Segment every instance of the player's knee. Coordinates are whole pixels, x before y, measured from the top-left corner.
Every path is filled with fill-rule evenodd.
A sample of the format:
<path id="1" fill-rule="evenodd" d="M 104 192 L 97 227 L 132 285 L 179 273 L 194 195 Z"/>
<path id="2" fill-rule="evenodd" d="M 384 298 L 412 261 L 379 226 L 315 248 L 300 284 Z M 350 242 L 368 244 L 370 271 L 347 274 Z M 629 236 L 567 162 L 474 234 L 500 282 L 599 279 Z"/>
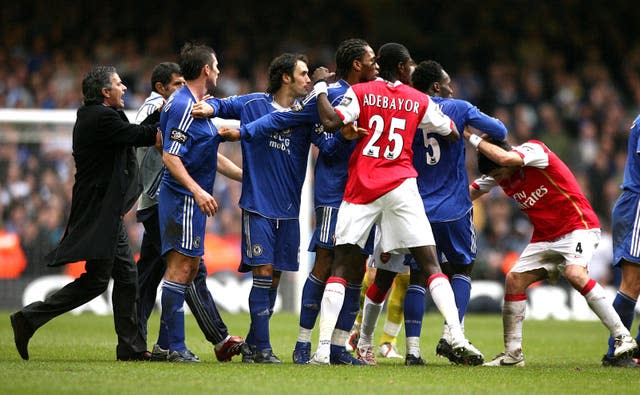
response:
<path id="1" fill-rule="evenodd" d="M 321 260 L 316 260 L 316 261 L 312 270 L 312 273 L 314 277 L 321 281 L 326 281 L 329 276 L 331 272 L 331 264 L 329 261 Z"/>
<path id="2" fill-rule="evenodd" d="M 588 281 L 589 280 L 589 276 L 586 268 L 581 266 L 575 265 L 567 265 L 564 271 L 564 275 L 568 282 L 577 290 L 581 290 Z"/>
<path id="3" fill-rule="evenodd" d="M 527 277 L 526 277 L 520 273 L 513 272 L 509 272 L 506 276 L 505 281 L 505 294 L 517 294 L 525 292 L 525 291 L 529 284 L 528 283 Z"/>
<path id="4" fill-rule="evenodd" d="M 469 277 L 471 277 L 472 270 L 473 268 L 474 262 L 472 262 L 468 264 L 450 264 L 450 270 L 451 274 L 447 273 L 445 273 L 451 276 L 454 274 L 460 274 L 465 275 Z"/>

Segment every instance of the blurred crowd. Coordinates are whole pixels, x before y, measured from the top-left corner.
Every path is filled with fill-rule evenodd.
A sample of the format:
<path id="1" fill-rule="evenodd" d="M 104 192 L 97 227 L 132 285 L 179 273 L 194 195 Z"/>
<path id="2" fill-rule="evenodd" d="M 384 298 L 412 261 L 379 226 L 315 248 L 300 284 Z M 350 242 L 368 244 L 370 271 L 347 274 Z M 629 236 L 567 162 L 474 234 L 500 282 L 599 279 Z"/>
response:
<path id="1" fill-rule="evenodd" d="M 114 64 L 128 89 L 125 99 L 127 109 L 136 109 L 150 92 L 150 71 L 159 61 L 175 61 L 179 47 L 185 40 L 195 38 L 210 44 L 218 53 L 222 73 L 215 94 L 220 97 L 265 90 L 268 62 L 282 51 L 304 53 L 310 58 L 310 66 L 323 65 L 333 68 L 333 54 L 338 43 L 347 37 L 363 37 L 375 48 L 387 41 L 400 41 L 410 49 L 416 62 L 430 58 L 440 61 L 452 77 L 455 97 L 472 102 L 485 112 L 502 120 L 509 130 L 509 140 L 514 146 L 532 138 L 542 140 L 567 163 L 576 175 L 603 224 L 603 239 L 591 270 L 594 277 L 605 284 L 612 282 L 609 226 L 611 206 L 618 195 L 625 161 L 627 134 L 632 121 L 640 110 L 640 42 L 637 31 L 623 36 L 620 22 L 638 15 L 630 4 L 586 5 L 579 1 L 539 2 L 488 0 L 480 10 L 472 7 L 473 2 L 374 2 L 347 0 L 338 9 L 328 10 L 323 2 L 313 1 L 302 5 L 291 2 L 252 2 L 250 13 L 243 2 L 227 3 L 223 12 L 202 5 L 184 10 L 179 3 L 160 7 L 147 2 L 109 2 L 96 11 L 90 3 L 63 2 L 53 10 L 43 1 L 8 5 L 0 15 L 0 108 L 77 109 L 81 104 L 81 79 L 93 64 Z M 70 128 L 0 123 L 0 234 L 17 234 L 28 263 L 23 275 L 47 273 L 41 258 L 60 238 L 68 213 L 74 169 L 70 146 Z M 500 280 L 528 241 L 532 228 L 513 203 L 497 190 L 476 204 L 475 211 L 479 240 L 474 278 Z M 209 224 L 210 231 L 223 235 L 240 236 L 239 185 L 219 177 L 214 191 L 222 209 Z M 241 164 L 241 154 L 238 144 L 223 144 L 221 152 Z M 474 152 L 468 151 L 468 168 L 471 179 L 477 176 Z M 140 228 L 132 225 L 131 242 L 139 246 Z"/>

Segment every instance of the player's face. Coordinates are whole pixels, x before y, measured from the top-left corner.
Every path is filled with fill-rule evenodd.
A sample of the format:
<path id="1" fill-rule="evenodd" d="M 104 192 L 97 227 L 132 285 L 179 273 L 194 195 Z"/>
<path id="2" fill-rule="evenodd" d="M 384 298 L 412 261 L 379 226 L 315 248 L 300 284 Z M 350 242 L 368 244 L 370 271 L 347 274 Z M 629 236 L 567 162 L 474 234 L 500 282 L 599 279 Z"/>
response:
<path id="1" fill-rule="evenodd" d="M 302 61 L 298 60 L 293 74 L 293 79 L 291 83 L 291 87 L 296 97 L 301 96 L 305 96 L 307 93 L 307 89 L 309 86 L 311 81 L 308 74 L 309 74 L 308 67 L 306 63 Z"/>
<path id="2" fill-rule="evenodd" d="M 220 73 L 220 71 L 218 67 L 218 62 L 216 57 L 213 53 L 212 56 L 212 66 L 208 65 L 205 67 L 207 68 L 209 72 L 206 84 L 207 90 L 210 91 L 214 88 L 215 88 L 217 84 L 217 80 Z"/>
<path id="3" fill-rule="evenodd" d="M 412 75 L 414 70 L 415 70 L 416 65 L 414 60 L 410 58 L 409 60 L 401 64 L 399 70 L 399 80 L 404 84 L 411 85 L 411 75 Z"/>
<path id="4" fill-rule="evenodd" d="M 367 46 L 365 50 L 364 56 L 360 62 L 361 68 L 360 82 L 365 82 L 374 80 L 378 76 L 379 72 L 379 67 L 376 61 L 375 53 L 371 47 Z"/>
<path id="5" fill-rule="evenodd" d="M 124 108 L 124 101 L 123 97 L 128 87 L 125 86 L 117 73 L 113 73 L 110 78 L 111 88 L 103 88 L 103 94 L 105 98 L 105 104 L 112 107 L 117 108 Z"/>
<path id="6" fill-rule="evenodd" d="M 183 76 L 172 72 L 172 77 L 170 82 L 163 86 L 163 91 L 161 92 L 162 96 L 166 99 L 174 92 L 185 84 L 185 80 Z"/>
<path id="7" fill-rule="evenodd" d="M 444 70 L 442 71 L 443 77 L 439 83 L 440 87 L 439 96 L 445 98 L 452 98 L 453 96 L 453 89 L 451 86 L 451 80 L 449 75 Z"/>

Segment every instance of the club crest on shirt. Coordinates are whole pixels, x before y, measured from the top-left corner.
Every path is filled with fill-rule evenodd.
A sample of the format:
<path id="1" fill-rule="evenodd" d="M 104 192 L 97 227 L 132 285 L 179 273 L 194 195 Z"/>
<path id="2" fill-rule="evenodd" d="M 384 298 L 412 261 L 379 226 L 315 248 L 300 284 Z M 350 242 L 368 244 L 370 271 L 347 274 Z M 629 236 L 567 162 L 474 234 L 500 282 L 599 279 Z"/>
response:
<path id="1" fill-rule="evenodd" d="M 171 131 L 170 136 L 170 140 L 178 142 L 182 144 L 183 144 L 187 141 L 188 137 L 187 133 L 179 129 L 175 128 L 174 127 Z"/>
<path id="2" fill-rule="evenodd" d="M 347 106 L 352 102 L 352 98 L 350 97 L 345 97 L 347 96 L 343 97 L 339 105 L 343 106 Z"/>
<path id="3" fill-rule="evenodd" d="M 290 107 L 291 111 L 295 112 L 299 112 L 303 110 L 304 106 L 300 101 L 295 101 L 293 105 Z"/>
<path id="4" fill-rule="evenodd" d="M 252 246 L 252 250 L 253 256 L 261 256 L 263 253 L 263 249 L 262 245 L 258 244 L 255 244 Z"/>
<path id="5" fill-rule="evenodd" d="M 314 125 L 314 130 L 315 134 L 322 134 L 324 132 L 324 128 L 322 124 L 317 123 L 315 124 Z"/>

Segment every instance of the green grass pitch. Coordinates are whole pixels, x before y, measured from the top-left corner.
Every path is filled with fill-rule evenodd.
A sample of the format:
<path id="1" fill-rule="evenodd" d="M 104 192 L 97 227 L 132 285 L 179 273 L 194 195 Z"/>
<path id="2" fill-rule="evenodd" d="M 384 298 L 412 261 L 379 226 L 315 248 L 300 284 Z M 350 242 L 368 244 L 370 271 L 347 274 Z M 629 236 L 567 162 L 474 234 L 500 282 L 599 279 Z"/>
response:
<path id="1" fill-rule="evenodd" d="M 8 312 L 1 312 L 0 320 L 0 394 L 283 394 L 287 395 L 300 394 L 429 394 L 636 394 L 640 383 L 640 370 L 607 368 L 599 364 L 606 347 L 607 332 L 600 322 L 552 321 L 524 321 L 524 349 L 527 367 L 521 368 L 497 368 L 454 366 L 434 355 L 435 346 L 440 335 L 442 318 L 434 314 L 426 314 L 423 326 L 422 351 L 428 366 L 420 367 L 405 367 L 402 360 L 379 360 L 379 365 L 374 367 L 336 366 L 296 366 L 291 361 L 291 352 L 297 336 L 297 315 L 289 313 L 276 313 L 271 321 L 271 335 L 274 352 L 285 362 L 278 366 L 242 364 L 237 356 L 231 363 L 218 363 L 192 316 L 187 317 L 187 344 L 204 362 L 194 365 L 141 362 L 115 362 L 115 338 L 112 317 L 87 314 L 76 316 L 66 314 L 53 320 L 38 331 L 29 344 L 31 360 L 22 362 L 14 346 Z M 502 350 L 501 318 L 496 315 L 469 315 L 466 319 L 466 335 L 489 359 Z M 248 314 L 228 315 L 223 316 L 233 334 L 245 336 L 249 320 Z M 150 319 L 150 343 L 155 340 L 159 318 L 157 314 Z M 398 341 L 400 351 L 404 352 L 403 333 Z"/>

